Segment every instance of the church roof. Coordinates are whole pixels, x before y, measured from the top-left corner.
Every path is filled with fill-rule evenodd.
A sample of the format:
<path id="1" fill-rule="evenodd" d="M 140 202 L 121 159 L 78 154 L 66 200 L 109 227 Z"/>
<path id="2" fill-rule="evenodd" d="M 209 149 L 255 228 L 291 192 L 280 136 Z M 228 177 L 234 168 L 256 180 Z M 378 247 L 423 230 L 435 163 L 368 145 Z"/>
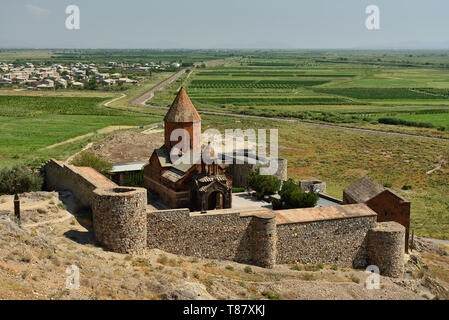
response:
<path id="1" fill-rule="evenodd" d="M 193 163 L 183 163 L 173 164 L 170 159 L 170 156 L 165 147 L 165 146 L 160 147 L 162 148 L 156 149 L 154 151 L 159 161 L 160 165 L 164 168 L 168 167 L 173 168 L 183 173 L 186 173 L 193 165 Z M 191 154 L 189 159 L 193 159 L 192 158 Z"/>
<path id="2" fill-rule="evenodd" d="M 201 121 L 201 118 L 190 99 L 187 94 L 185 90 L 181 87 L 169 110 L 164 118 L 165 122 L 194 122 Z"/>
<path id="3" fill-rule="evenodd" d="M 180 171 L 175 168 L 169 168 L 167 171 L 162 174 L 162 178 L 163 177 L 169 180 L 169 181 L 176 182 L 183 178 L 185 172 Z"/>
<path id="4" fill-rule="evenodd" d="M 385 188 L 371 180 L 367 175 L 361 179 L 355 182 L 346 188 L 345 187 L 344 192 L 350 196 L 354 200 L 359 203 L 363 203 L 371 199 L 379 194 L 385 190 Z"/>

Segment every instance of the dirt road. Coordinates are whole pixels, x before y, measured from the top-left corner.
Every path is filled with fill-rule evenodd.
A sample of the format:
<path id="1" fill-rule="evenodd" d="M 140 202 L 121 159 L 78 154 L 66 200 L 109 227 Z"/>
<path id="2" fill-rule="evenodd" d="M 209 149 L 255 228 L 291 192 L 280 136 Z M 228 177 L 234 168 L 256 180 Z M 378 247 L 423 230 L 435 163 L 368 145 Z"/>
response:
<path id="1" fill-rule="evenodd" d="M 44 147 L 42 150 L 46 150 L 50 149 L 66 144 L 78 141 L 89 137 L 94 135 L 96 133 L 100 134 L 104 134 L 112 132 L 119 130 L 135 128 L 137 128 L 137 126 L 129 126 L 126 125 L 122 126 L 110 126 L 100 129 L 96 130 L 98 131 L 88 133 L 83 135 L 72 138 L 58 143 Z"/>
<path id="2" fill-rule="evenodd" d="M 357 128 L 351 127 L 347 127 L 335 125 L 309 122 L 300 121 L 295 119 L 286 118 L 268 117 L 252 115 L 239 114 L 222 112 L 210 111 L 197 111 L 201 114 L 206 114 L 227 116 L 231 117 L 240 118 L 244 118 L 265 119 L 286 122 L 304 125 L 314 126 L 319 127 L 326 127 L 335 129 L 352 131 L 385 135 L 391 135 L 405 137 L 425 139 L 429 140 L 438 141 L 444 141 L 449 142 L 449 138 L 444 138 L 425 136 L 393 132 L 377 130 Z M 169 109 L 166 107 L 160 106 L 156 106 L 148 104 L 144 106 L 149 108 L 164 109 Z"/>

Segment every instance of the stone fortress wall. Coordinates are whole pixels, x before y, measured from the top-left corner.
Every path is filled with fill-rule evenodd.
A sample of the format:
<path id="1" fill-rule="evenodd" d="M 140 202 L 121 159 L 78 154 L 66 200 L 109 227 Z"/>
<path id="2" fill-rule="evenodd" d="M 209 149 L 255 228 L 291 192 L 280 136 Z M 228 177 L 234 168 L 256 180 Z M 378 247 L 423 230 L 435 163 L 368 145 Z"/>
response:
<path id="1" fill-rule="evenodd" d="M 117 185 L 91 168 L 83 167 L 77 167 L 52 159 L 45 163 L 42 169 L 44 176 L 45 188 L 49 190 L 69 190 L 82 205 L 91 207 L 93 203 L 94 190 L 103 187 L 117 187 Z"/>
<path id="2" fill-rule="evenodd" d="M 382 274 L 395 277 L 401 276 L 403 272 L 404 246 L 405 228 L 396 222 L 376 222 L 376 213 L 363 204 L 356 204 L 305 209 L 241 211 L 230 209 L 208 211 L 207 213 L 191 212 L 187 209 L 176 209 L 153 211 L 147 210 L 147 194 L 144 188 L 119 187 L 98 173 L 51 160 L 43 167 L 47 188 L 54 190 L 69 190 L 84 203 L 92 207 L 94 232 L 97 241 L 110 250 L 122 253 L 140 253 L 146 248 L 156 248 L 176 254 L 235 261 L 270 268 L 277 263 L 323 263 L 345 267 L 365 267 L 372 263 L 379 267 Z"/>
<path id="3" fill-rule="evenodd" d="M 147 191 L 143 188 L 134 188 L 120 187 L 93 169 L 85 167 L 76 167 L 51 159 L 42 168 L 45 179 L 45 187 L 49 190 L 70 191 L 83 206 L 88 206 L 92 209 L 93 219 L 93 226 L 96 240 L 110 250 L 123 253 L 141 253 L 147 245 L 146 240 L 146 221 Z"/>

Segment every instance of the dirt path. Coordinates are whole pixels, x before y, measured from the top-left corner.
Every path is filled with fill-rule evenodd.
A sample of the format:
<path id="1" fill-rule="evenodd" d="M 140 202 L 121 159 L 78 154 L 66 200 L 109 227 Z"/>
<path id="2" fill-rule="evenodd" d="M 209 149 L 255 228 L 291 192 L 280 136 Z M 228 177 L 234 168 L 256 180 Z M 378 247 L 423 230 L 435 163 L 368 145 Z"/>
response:
<path id="1" fill-rule="evenodd" d="M 316 123 L 300 121 L 295 119 L 291 119 L 274 117 L 270 117 L 270 118 L 262 116 L 238 114 L 212 111 L 197 111 L 202 114 L 221 115 L 242 118 L 268 119 L 273 120 L 320 127 L 326 127 L 335 129 L 369 133 L 385 135 L 391 135 L 405 137 L 417 138 L 438 141 L 449 141 L 449 138 L 442 138 L 417 135 L 394 132 L 359 128 L 339 126 L 337 125 Z M 159 109 L 169 109 L 166 107 L 146 104 L 147 101 L 153 98 L 155 92 L 161 90 L 184 74 L 187 69 L 182 69 L 167 79 L 162 81 L 140 96 L 130 101 L 130 104 L 134 106 Z M 193 71 L 191 71 L 188 76 L 189 77 Z M 223 63 L 220 61 L 216 63 Z"/>
<path id="2" fill-rule="evenodd" d="M 65 216 L 61 218 L 44 221 L 36 223 L 27 224 L 23 224 L 22 227 L 27 228 L 31 228 L 40 226 L 48 224 L 59 224 L 68 220 L 74 217 L 74 216 L 66 211 L 65 214 Z"/>
<path id="3" fill-rule="evenodd" d="M 436 239 L 432 238 L 420 237 L 423 239 L 436 244 L 440 244 L 444 245 L 449 246 L 449 240 Z"/>
<path id="4" fill-rule="evenodd" d="M 82 140 L 89 137 L 94 135 L 95 133 L 102 134 L 109 133 L 118 130 L 134 128 L 137 128 L 137 126 L 109 126 L 98 130 L 94 132 L 92 132 L 79 136 L 60 142 L 43 148 L 43 150 L 46 150 L 54 148 L 63 145 L 81 140 Z"/>
<path id="5" fill-rule="evenodd" d="M 70 163 L 79 153 L 83 152 L 92 147 L 93 143 L 91 142 L 89 143 L 79 151 L 72 155 L 68 158 L 66 159 L 66 163 Z"/>
<path id="6" fill-rule="evenodd" d="M 109 104 L 113 102 L 123 98 L 126 97 L 126 94 L 122 94 L 121 96 L 108 101 L 109 102 L 104 103 L 103 106 L 107 106 L 105 107 L 109 106 Z"/>

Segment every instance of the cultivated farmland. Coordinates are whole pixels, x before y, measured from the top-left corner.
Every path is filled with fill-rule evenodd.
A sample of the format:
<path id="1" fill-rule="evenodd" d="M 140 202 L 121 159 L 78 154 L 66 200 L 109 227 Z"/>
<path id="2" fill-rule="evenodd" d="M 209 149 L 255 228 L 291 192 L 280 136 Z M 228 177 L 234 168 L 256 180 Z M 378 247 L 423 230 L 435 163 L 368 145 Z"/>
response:
<path id="1" fill-rule="evenodd" d="M 366 52 L 285 52 L 256 53 L 252 52 L 237 61 L 217 67 L 196 69 L 192 75 L 184 84 L 192 100 L 200 110 L 210 110 L 223 112 L 259 115 L 270 117 L 287 117 L 316 122 L 335 123 L 351 126 L 435 136 L 449 137 L 449 68 L 442 57 L 448 54 L 426 53 L 414 54 L 383 52 L 376 53 Z M 151 104 L 168 105 L 176 88 L 168 87 L 165 92 L 157 93 Z M 388 125 L 377 120 L 388 117 L 405 120 L 401 123 L 392 121 Z"/>

